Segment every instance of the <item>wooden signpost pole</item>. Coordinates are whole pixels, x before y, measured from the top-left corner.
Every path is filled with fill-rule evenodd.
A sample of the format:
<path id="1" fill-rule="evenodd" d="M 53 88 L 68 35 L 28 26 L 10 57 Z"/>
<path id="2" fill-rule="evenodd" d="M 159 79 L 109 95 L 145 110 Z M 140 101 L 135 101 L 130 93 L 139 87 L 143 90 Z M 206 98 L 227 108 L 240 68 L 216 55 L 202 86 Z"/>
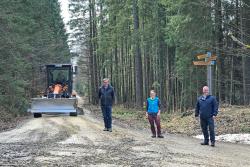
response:
<path id="1" fill-rule="evenodd" d="M 216 55 L 212 55 L 212 53 L 211 52 L 207 52 L 207 54 L 205 54 L 197 55 L 197 58 L 200 59 L 205 59 L 205 61 L 193 61 L 193 64 L 197 66 L 207 66 L 207 85 L 209 88 L 211 96 L 213 93 L 213 87 L 212 83 L 214 82 L 212 82 L 213 76 L 212 65 L 215 65 L 215 60 L 216 62 L 217 57 Z"/>
<path id="2" fill-rule="evenodd" d="M 213 77 L 212 72 L 212 66 L 210 62 L 207 66 L 207 85 L 209 88 L 209 89 L 211 96 L 213 93 L 212 87 L 213 89 L 212 82 L 212 75 Z M 211 56 L 211 52 L 207 52 L 207 58 L 206 59 L 210 58 Z"/>

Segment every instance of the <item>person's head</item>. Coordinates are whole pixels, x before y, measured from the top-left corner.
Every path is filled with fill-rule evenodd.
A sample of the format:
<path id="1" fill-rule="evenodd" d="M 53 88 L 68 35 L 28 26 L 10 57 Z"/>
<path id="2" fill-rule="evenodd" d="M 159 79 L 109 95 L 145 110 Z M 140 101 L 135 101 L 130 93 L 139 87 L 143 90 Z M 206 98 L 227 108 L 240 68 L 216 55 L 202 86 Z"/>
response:
<path id="1" fill-rule="evenodd" d="M 209 96 L 209 90 L 208 86 L 204 86 L 203 89 L 203 95 L 207 96 L 208 94 Z"/>
<path id="2" fill-rule="evenodd" d="M 155 98 L 156 94 L 157 93 L 153 90 L 150 91 L 150 96 L 151 98 Z"/>
<path id="3" fill-rule="evenodd" d="M 106 87 L 109 85 L 109 79 L 108 78 L 104 78 L 103 81 L 103 86 Z"/>

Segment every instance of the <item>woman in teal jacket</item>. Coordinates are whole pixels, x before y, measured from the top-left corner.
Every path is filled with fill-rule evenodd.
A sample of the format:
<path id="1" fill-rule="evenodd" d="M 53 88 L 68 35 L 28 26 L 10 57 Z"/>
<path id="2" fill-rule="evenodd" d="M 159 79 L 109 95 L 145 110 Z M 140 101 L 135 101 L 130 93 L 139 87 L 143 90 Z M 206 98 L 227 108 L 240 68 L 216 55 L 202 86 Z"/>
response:
<path id="1" fill-rule="evenodd" d="M 161 103 L 159 98 L 155 96 L 157 95 L 156 94 L 154 90 L 151 90 L 150 93 L 150 97 L 147 99 L 146 104 L 146 116 L 148 119 L 151 127 L 152 137 L 153 138 L 155 138 L 156 136 L 156 132 L 155 125 L 156 123 L 157 132 L 157 136 L 159 138 L 163 138 L 162 134 L 161 134 L 160 117 L 160 109 Z"/>

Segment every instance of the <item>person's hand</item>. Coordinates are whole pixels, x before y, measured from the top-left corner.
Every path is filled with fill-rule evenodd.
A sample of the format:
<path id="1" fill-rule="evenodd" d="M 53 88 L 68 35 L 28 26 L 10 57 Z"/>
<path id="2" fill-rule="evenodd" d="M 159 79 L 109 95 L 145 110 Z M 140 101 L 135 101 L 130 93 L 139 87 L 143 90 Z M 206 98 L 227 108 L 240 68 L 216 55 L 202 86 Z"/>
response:
<path id="1" fill-rule="evenodd" d="M 216 116 L 213 116 L 213 119 L 216 120 Z"/>
<path id="2" fill-rule="evenodd" d="M 157 116 L 160 116 L 161 110 L 158 110 Z"/>
<path id="3" fill-rule="evenodd" d="M 160 116 L 160 112 L 158 112 L 157 115 L 158 118 Z"/>

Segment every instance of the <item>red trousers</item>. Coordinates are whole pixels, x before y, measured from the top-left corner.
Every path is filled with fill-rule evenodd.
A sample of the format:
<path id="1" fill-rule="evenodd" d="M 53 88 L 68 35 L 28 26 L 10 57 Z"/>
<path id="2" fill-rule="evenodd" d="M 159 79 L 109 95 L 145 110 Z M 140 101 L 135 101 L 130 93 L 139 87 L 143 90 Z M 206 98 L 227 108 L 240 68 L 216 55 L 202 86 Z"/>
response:
<path id="1" fill-rule="evenodd" d="M 156 129 L 157 127 L 157 134 L 158 136 L 161 135 L 161 131 L 160 120 L 160 116 L 154 115 L 152 115 L 148 114 L 148 119 L 151 127 L 151 131 L 154 136 L 156 135 Z M 156 124 L 156 128 L 155 127 Z"/>

